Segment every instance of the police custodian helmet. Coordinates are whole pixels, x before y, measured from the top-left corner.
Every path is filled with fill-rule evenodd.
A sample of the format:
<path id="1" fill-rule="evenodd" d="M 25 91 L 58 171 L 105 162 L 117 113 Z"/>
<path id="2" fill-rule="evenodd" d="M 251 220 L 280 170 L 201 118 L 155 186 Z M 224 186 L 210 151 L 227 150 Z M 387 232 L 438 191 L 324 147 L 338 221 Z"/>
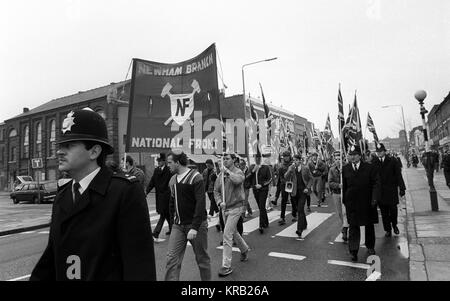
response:
<path id="1" fill-rule="evenodd" d="M 108 141 L 108 135 L 105 120 L 100 115 L 89 108 L 85 108 L 80 110 L 72 111 L 68 113 L 62 124 L 62 133 L 56 144 L 60 144 L 72 141 L 95 141 L 101 144 L 106 154 L 111 154 L 115 151 Z"/>

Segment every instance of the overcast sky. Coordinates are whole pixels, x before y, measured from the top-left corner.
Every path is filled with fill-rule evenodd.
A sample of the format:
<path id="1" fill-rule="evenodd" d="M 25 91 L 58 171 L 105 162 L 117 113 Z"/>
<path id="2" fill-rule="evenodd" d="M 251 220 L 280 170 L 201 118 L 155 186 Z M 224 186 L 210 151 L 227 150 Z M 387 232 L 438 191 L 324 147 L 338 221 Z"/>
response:
<path id="1" fill-rule="evenodd" d="M 279 60 L 246 67 L 246 88 L 255 98 L 260 95 L 258 82 L 262 83 L 266 99 L 307 118 L 323 131 L 327 114 L 330 113 L 333 131 L 337 130 L 337 89 L 341 82 L 346 114 L 356 89 L 363 127 L 369 110 L 380 137 L 397 136 L 401 125 L 401 108 L 382 109 L 381 105 L 400 104 L 404 107 L 407 128 L 421 124 L 419 107 L 413 96 L 418 89 L 425 89 L 428 94 L 425 105 L 428 110 L 443 100 L 450 90 L 450 0 L 392 0 L 252 1 L 248 0 L 206 1 L 195 0 L 185 1 L 82 1 L 78 0 L 20 1 L 3 1 L 0 13 L 0 71 L 1 99 L 0 122 L 21 113 L 23 107 L 33 108 L 52 99 L 124 80 L 132 57 L 155 61 L 173 63 L 188 59 L 200 53 L 212 43 L 216 43 L 228 96 L 242 93 L 241 65 L 274 56 Z"/>

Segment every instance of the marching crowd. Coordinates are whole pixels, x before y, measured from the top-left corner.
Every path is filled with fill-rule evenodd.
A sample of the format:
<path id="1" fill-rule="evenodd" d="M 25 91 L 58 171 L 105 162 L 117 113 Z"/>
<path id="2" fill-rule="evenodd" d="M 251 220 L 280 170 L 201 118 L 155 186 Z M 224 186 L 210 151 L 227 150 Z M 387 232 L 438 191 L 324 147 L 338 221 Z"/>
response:
<path id="1" fill-rule="evenodd" d="M 71 113 L 75 123 L 64 129 L 59 145 L 60 170 L 68 173 L 73 180 L 60 187 L 53 207 L 48 245 L 32 273 L 30 280 L 156 280 L 154 240 L 159 237 L 165 221 L 170 225 L 166 233 L 169 237 L 166 259 L 165 280 L 179 280 L 183 258 L 188 242 L 192 247 L 202 280 L 211 280 L 211 266 L 208 251 L 208 219 L 218 215 L 219 222 L 216 228 L 223 233 L 222 265 L 218 272 L 222 278 L 232 273 L 232 249 L 234 245 L 240 249 L 240 261 L 248 261 L 250 248 L 243 237 L 243 221 L 254 213 L 248 201 L 251 190 L 257 204 L 259 213 L 259 231 L 262 236 L 269 225 L 267 211 L 276 206 L 281 196 L 279 225 L 286 225 L 286 206 L 289 201 L 292 207 L 292 223 L 297 222 L 297 235 L 302 238 L 302 233 L 307 227 L 306 211 L 311 212 L 311 194 L 315 195 L 320 208 L 326 201 L 326 196 L 330 194 L 341 223 L 342 239 L 347 242 L 352 261 L 357 261 L 360 242 L 360 227 L 365 226 L 365 242 L 369 255 L 375 254 L 375 224 L 379 223 L 377 207 L 380 208 L 386 238 L 399 233 L 397 225 L 397 206 L 406 189 L 401 172 L 402 165 L 398 157 L 388 154 L 383 144 L 377 144 L 375 153 L 362 153 L 360 146 L 352 146 L 345 157 L 337 150 L 329 160 L 324 160 L 316 153 L 292 155 L 289 151 L 283 152 L 279 163 L 273 166 L 263 161 L 264 155 L 256 153 L 253 165 L 247 166 L 247 161 L 231 153 L 224 154 L 218 162 L 206 160 L 206 168 L 201 174 L 197 169 L 188 167 L 188 157 L 181 150 L 159 155 L 158 164 L 147 186 L 144 185 L 144 173 L 135 166 L 131 157 L 126 158 L 126 170 L 121 170 L 117 163 L 106 164 L 106 155 L 114 151 L 108 142 L 105 121 L 91 110 L 79 110 Z M 146 195 L 155 189 L 156 210 L 160 217 L 155 229 L 151 230 Z M 275 196 L 270 194 L 275 185 Z M 209 201 L 209 212 L 207 212 L 207 197 Z"/>

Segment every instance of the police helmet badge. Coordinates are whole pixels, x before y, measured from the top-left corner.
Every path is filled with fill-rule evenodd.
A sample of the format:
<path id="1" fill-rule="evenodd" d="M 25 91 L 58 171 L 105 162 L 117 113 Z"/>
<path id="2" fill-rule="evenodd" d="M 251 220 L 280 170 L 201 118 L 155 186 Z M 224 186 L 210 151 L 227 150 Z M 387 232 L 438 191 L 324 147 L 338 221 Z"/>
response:
<path id="1" fill-rule="evenodd" d="M 69 112 L 63 122 L 62 127 L 62 132 L 64 135 L 67 131 L 71 131 L 72 126 L 75 125 L 74 119 L 76 119 L 73 117 L 74 113 L 72 110 L 70 113 Z"/>

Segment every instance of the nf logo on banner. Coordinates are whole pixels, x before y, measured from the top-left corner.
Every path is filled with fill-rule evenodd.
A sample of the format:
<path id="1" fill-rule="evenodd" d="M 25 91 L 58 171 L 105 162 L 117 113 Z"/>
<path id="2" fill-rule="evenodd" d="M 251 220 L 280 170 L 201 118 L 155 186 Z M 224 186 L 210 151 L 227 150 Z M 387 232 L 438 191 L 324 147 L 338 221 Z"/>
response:
<path id="1" fill-rule="evenodd" d="M 194 58 L 180 63 L 168 64 L 154 62 L 137 59 L 133 59 L 133 67 L 128 122 L 126 151 L 154 153 L 167 152 L 174 149 L 179 149 L 192 154 L 214 154 L 222 152 L 222 129 L 220 125 L 220 113 L 215 44 L 212 44 L 209 48 Z"/>

